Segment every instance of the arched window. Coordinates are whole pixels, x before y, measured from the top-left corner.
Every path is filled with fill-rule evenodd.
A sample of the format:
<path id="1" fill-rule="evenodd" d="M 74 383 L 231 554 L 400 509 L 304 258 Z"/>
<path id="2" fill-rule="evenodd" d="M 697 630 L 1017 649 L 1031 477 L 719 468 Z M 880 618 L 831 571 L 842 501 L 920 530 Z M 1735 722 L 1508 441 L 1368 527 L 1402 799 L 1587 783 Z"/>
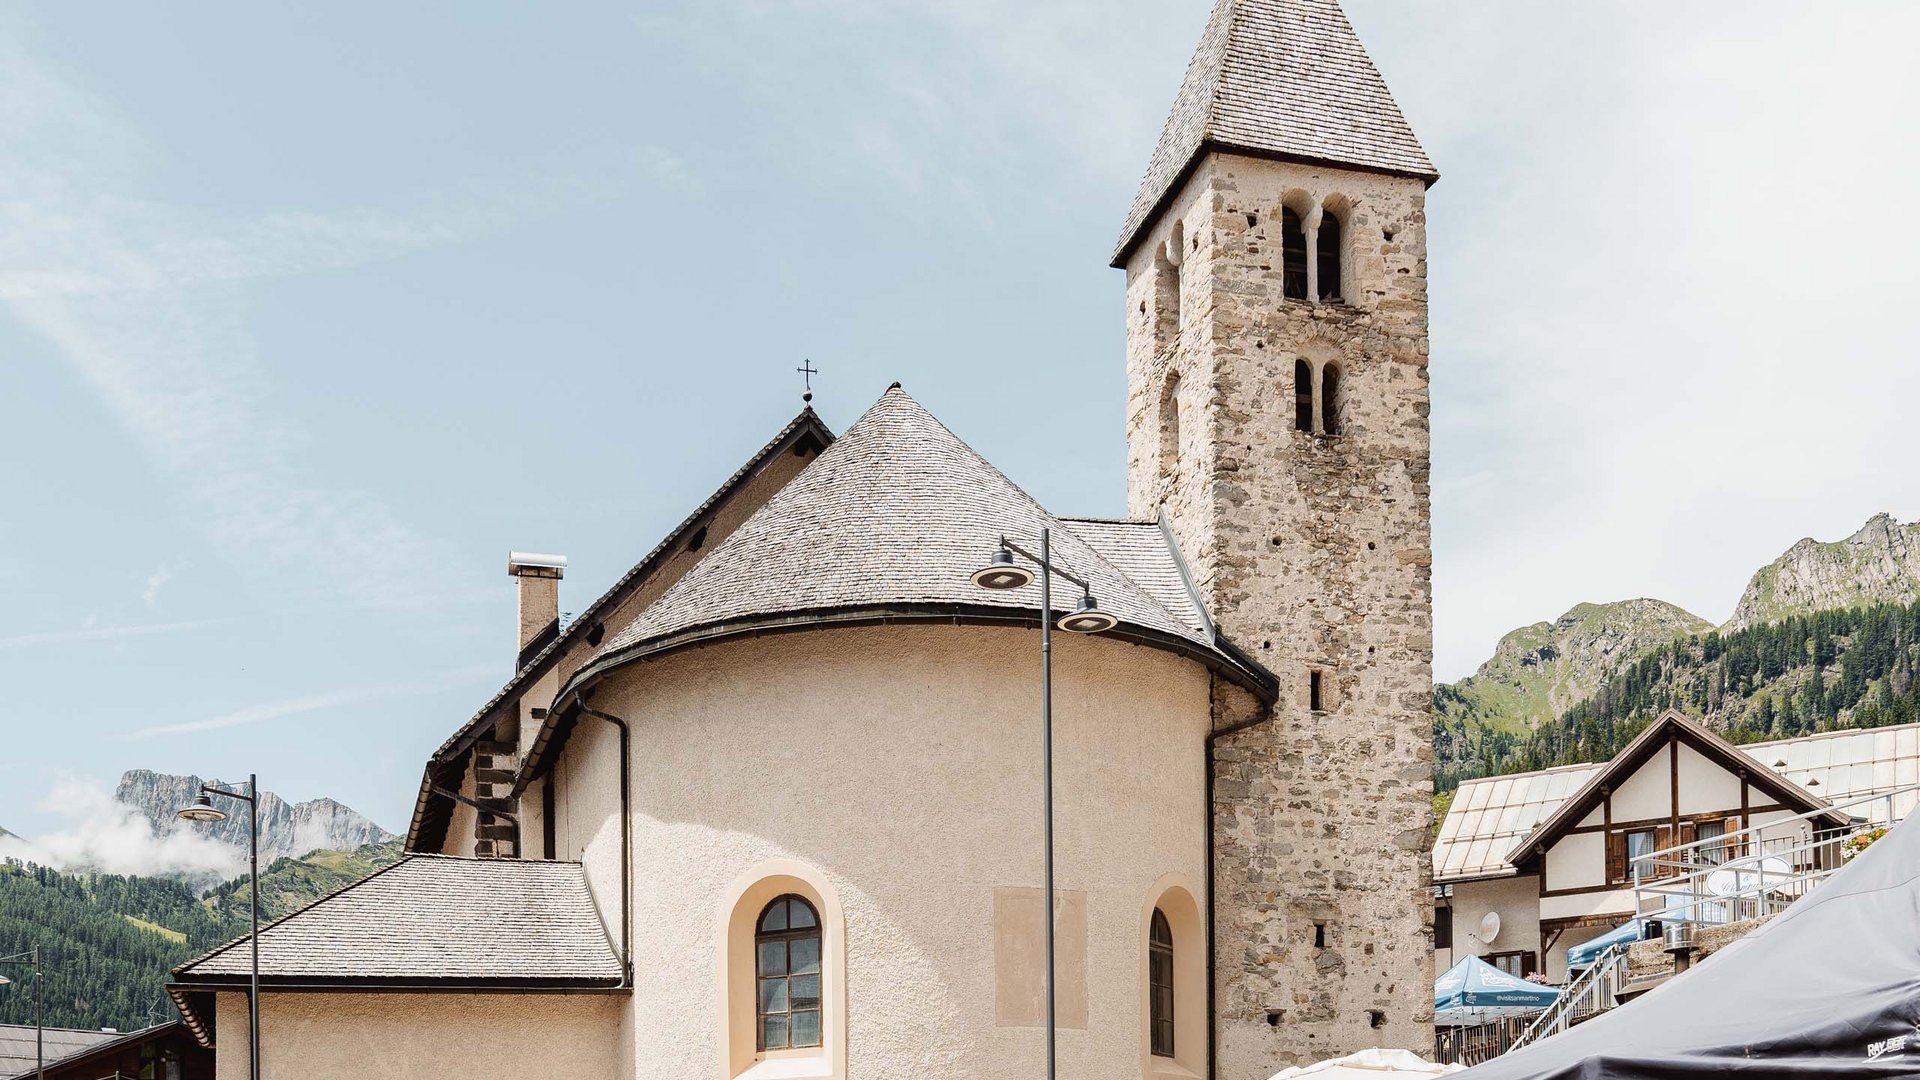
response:
<path id="1" fill-rule="evenodd" d="M 757 993 L 758 1049 L 763 1051 L 822 1045 L 821 934 L 820 921 L 814 907 L 799 895 L 787 894 L 776 898 L 762 911 L 755 930 Z"/>
<path id="2" fill-rule="evenodd" d="M 1304 359 L 1300 359 L 1295 362 L 1294 375 L 1295 426 L 1298 431 L 1309 432 L 1313 430 L 1314 388 L 1311 365 Z"/>
<path id="3" fill-rule="evenodd" d="M 1291 208 L 1283 208 L 1281 213 L 1282 229 L 1282 247 L 1283 293 L 1286 298 L 1304 300 L 1308 298 L 1308 253 L 1302 221 L 1298 213 Z"/>
<path id="4" fill-rule="evenodd" d="M 1341 433 L 1340 403 L 1341 375 L 1339 367 L 1332 363 L 1326 363 L 1321 370 L 1320 383 L 1321 397 L 1320 410 L 1321 432 L 1328 435 L 1336 435 Z"/>
<path id="5" fill-rule="evenodd" d="M 1178 371 L 1170 374 L 1164 385 L 1159 405 L 1160 415 L 1160 444 L 1159 453 L 1160 475 L 1165 478 L 1173 476 L 1178 466 L 1181 421 L 1179 396 L 1181 380 Z"/>
<path id="6" fill-rule="evenodd" d="M 1175 1053 L 1174 992 L 1174 948 L 1172 931 L 1164 913 L 1156 907 L 1152 915 L 1149 935 L 1150 1053 L 1156 1056 L 1173 1057 Z"/>
<path id="7" fill-rule="evenodd" d="M 1324 212 L 1321 216 L 1316 238 L 1316 275 L 1319 301 L 1333 303 L 1341 302 L 1341 236 L 1342 230 L 1340 221 L 1332 212 Z"/>

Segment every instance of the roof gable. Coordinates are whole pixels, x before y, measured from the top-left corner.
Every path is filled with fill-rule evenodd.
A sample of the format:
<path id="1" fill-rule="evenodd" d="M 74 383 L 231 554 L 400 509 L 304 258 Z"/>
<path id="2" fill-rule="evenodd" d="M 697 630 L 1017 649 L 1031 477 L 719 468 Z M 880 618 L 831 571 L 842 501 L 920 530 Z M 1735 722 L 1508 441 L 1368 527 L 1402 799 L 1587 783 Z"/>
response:
<path id="1" fill-rule="evenodd" d="M 1438 175 L 1336 0 L 1217 0 L 1118 238 L 1113 264 L 1121 266 L 1141 232 L 1207 147 L 1338 165 L 1434 180 Z"/>
<path id="2" fill-rule="evenodd" d="M 1712 763 L 1739 775 L 1797 812 L 1808 813 L 1832 809 L 1825 800 L 1783 779 L 1769 768 L 1759 767 L 1756 761 L 1712 731 L 1673 710 L 1667 710 L 1609 761 L 1590 776 L 1583 785 L 1507 854 L 1507 861 L 1518 866 L 1532 853 L 1548 848 L 1583 818 L 1611 792 L 1632 779 L 1659 751 L 1675 740 L 1691 747 Z"/>
<path id="3" fill-rule="evenodd" d="M 836 437 L 809 405 L 767 442 L 629 570 L 522 665 L 508 682 L 434 752 L 428 763 L 407 835 L 406 849 L 439 848 L 452 811 L 451 801 L 433 790 L 437 786 L 455 788 L 460 784 L 460 757 L 499 720 L 502 712 L 579 645 L 596 646 L 608 629 L 603 622 L 614 615 L 621 604 L 653 580 L 662 564 L 707 528 L 707 523 L 753 478 L 761 474 L 773 460 L 786 453 L 814 453 L 830 445 Z"/>

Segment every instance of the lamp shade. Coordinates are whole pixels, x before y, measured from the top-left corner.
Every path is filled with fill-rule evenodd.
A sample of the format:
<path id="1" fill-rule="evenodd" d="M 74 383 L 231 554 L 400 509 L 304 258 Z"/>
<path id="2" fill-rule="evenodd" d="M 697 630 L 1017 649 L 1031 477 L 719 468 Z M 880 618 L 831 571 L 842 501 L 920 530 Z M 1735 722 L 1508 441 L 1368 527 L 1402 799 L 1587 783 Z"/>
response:
<path id="1" fill-rule="evenodd" d="M 1085 594 L 1077 607 L 1057 620 L 1055 626 L 1060 630 L 1077 633 L 1096 633 L 1112 629 L 1119 622 L 1114 616 L 1098 608 L 1096 600 L 1090 592 Z"/>
<path id="2" fill-rule="evenodd" d="M 1036 577 L 1032 571 L 1015 563 L 1012 551 L 1003 544 L 994 554 L 989 564 L 973 573 L 970 578 L 975 585 L 989 590 L 1002 591 L 1023 587 L 1033 582 Z"/>
<path id="3" fill-rule="evenodd" d="M 177 810 L 177 817 L 184 820 L 214 822 L 225 820 L 227 816 L 225 812 L 214 806 L 209 794 L 202 792 L 197 797 L 192 805 Z"/>

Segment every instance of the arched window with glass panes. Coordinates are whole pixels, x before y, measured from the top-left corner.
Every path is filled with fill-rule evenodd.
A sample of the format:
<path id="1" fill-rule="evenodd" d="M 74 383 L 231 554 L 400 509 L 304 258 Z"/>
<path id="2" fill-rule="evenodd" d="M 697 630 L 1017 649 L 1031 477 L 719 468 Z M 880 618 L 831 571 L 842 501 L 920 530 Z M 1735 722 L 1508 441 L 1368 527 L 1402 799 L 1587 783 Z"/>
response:
<path id="1" fill-rule="evenodd" d="M 1161 910 L 1155 908 L 1150 922 L 1149 943 L 1149 1000 L 1150 1052 L 1156 1056 L 1171 1057 L 1175 1056 L 1173 935 L 1168 920 Z"/>
<path id="2" fill-rule="evenodd" d="M 814 907 L 800 896 L 789 894 L 774 899 L 761 913 L 755 932 L 757 989 L 758 1048 L 762 1051 L 821 1046 L 822 1042 L 821 941 L 820 921 Z"/>

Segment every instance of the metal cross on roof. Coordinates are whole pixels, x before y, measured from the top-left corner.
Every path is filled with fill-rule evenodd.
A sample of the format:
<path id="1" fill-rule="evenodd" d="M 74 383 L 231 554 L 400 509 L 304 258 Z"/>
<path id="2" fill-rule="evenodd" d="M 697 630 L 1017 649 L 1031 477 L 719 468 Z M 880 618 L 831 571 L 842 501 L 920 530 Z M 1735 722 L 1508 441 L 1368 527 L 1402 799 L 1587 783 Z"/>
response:
<path id="1" fill-rule="evenodd" d="M 803 365 L 795 370 L 803 375 L 804 384 L 803 401 L 810 403 L 812 397 L 810 381 L 811 375 L 819 373 L 818 369 L 812 368 L 810 359 L 803 359 Z"/>

